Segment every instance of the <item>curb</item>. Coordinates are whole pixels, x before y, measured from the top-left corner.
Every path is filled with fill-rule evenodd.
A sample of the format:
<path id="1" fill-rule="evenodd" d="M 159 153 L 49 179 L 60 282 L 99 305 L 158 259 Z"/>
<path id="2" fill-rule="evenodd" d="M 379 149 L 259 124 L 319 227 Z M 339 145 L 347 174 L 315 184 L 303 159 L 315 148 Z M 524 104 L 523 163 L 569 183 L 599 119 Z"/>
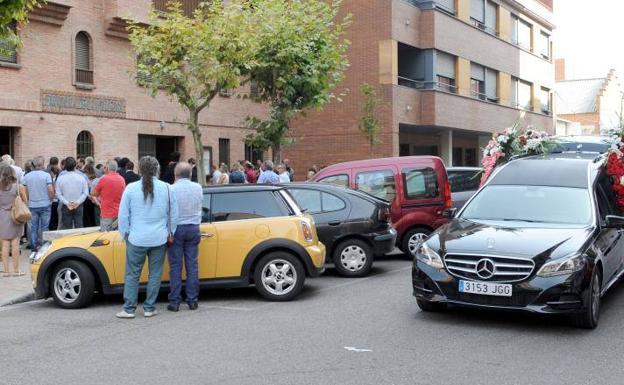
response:
<path id="1" fill-rule="evenodd" d="M 8 306 L 31 301 L 35 299 L 35 295 L 34 291 L 32 291 L 27 293 L 18 295 L 13 297 L 6 300 L 0 300 L 0 307 Z"/>

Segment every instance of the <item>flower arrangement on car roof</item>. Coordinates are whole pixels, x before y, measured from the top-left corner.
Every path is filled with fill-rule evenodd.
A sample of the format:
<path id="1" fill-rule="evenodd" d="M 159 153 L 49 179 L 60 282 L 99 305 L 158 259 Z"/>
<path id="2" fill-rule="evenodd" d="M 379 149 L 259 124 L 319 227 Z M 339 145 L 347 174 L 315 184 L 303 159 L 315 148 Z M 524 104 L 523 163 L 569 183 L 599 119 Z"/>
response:
<path id="1" fill-rule="evenodd" d="M 616 197 L 616 204 L 620 210 L 624 210 L 624 147 L 623 132 L 615 132 L 611 137 L 611 144 L 605 164 L 607 174 L 611 177 L 613 189 Z"/>
<path id="2" fill-rule="evenodd" d="M 483 170 L 481 180 L 481 184 L 485 183 L 495 168 L 498 166 L 508 162 L 512 157 L 530 155 L 537 155 L 545 153 L 556 143 L 548 133 L 534 129 L 530 126 L 525 129 L 521 127 L 522 117 L 511 127 L 505 129 L 503 133 L 495 133 L 487 145 L 483 150 L 483 157 L 482 162 Z"/>

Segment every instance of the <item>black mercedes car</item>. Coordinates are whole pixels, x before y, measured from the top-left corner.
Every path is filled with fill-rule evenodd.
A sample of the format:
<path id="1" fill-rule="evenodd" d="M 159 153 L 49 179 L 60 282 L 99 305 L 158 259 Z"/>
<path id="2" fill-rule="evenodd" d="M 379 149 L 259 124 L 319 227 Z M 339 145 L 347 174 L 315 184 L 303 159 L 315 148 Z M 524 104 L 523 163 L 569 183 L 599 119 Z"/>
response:
<path id="1" fill-rule="evenodd" d="M 580 327 L 595 328 L 598 322 L 601 296 L 617 281 L 624 271 L 624 219 L 616 206 L 611 183 L 602 166 L 604 158 L 588 154 L 563 153 L 517 159 L 497 169 L 486 184 L 467 203 L 448 224 L 440 228 L 426 241 L 422 243 L 414 260 L 412 273 L 413 293 L 420 308 L 425 311 L 443 310 L 448 303 L 463 306 L 526 311 L 540 313 L 562 313 L 571 315 Z"/>
<path id="2" fill-rule="evenodd" d="M 327 248 L 327 259 L 333 261 L 338 273 L 346 277 L 359 277 L 367 275 L 372 267 L 374 256 L 383 255 L 393 250 L 396 240 L 397 233 L 390 222 L 390 208 L 389 203 L 365 193 L 338 186 L 321 183 L 289 183 L 284 185 L 300 206 L 314 217 L 316 227 L 319 239 Z"/>

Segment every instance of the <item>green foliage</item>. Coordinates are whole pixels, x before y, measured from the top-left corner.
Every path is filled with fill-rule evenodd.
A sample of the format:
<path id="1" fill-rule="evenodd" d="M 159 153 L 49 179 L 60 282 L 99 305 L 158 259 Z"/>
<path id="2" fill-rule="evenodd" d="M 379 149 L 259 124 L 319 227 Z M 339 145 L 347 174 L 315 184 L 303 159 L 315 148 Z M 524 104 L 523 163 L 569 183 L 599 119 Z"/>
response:
<path id="1" fill-rule="evenodd" d="M 359 131 L 365 136 L 369 143 L 370 147 L 370 155 L 372 158 L 374 145 L 381 143 L 379 136 L 382 129 L 381 123 L 377 117 L 377 110 L 381 101 L 377 96 L 376 89 L 368 83 L 363 83 L 360 88 L 360 92 L 362 93 L 364 100 L 364 104 L 362 108 L 362 115 L 359 124 Z"/>
<path id="2" fill-rule="evenodd" d="M 337 21 L 341 0 L 330 2 L 323 0 L 251 0 L 258 44 L 251 70 L 253 80 L 259 92 L 252 99 L 270 104 L 271 112 L 268 119 L 248 118 L 246 122 L 247 127 L 255 129 L 256 133 L 247 137 L 247 143 L 263 149 L 272 147 L 275 160 L 279 161 L 281 157 L 281 145 L 286 144 L 290 121 L 310 109 L 320 109 L 334 97 L 332 91 L 343 78 L 348 64 L 346 52 L 350 42 L 344 38 L 345 29 L 350 22 L 350 16 Z"/>
<path id="3" fill-rule="evenodd" d="M 28 21 L 28 12 L 44 1 L 40 0 L 0 0 L 0 39 L 4 39 L 9 42 L 9 44 L 19 45 L 21 42 L 14 29 L 14 24 L 23 25 Z"/>

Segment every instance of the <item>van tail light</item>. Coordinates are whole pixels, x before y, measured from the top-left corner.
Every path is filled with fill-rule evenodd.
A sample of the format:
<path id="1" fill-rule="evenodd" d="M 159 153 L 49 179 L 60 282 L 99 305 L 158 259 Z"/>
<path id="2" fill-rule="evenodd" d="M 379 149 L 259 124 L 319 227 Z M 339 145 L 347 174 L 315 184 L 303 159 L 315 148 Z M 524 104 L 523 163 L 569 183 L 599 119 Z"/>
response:
<path id="1" fill-rule="evenodd" d="M 312 230 L 309 224 L 305 221 L 301 221 L 302 228 L 304 239 L 308 242 L 312 242 L 313 240 L 314 239 Z"/>
<path id="2" fill-rule="evenodd" d="M 378 210 L 378 219 L 380 222 L 384 222 L 387 223 L 391 222 L 391 212 L 389 207 L 383 207 Z"/>
<path id="3" fill-rule="evenodd" d="M 450 181 L 449 183 L 448 178 L 444 186 L 444 209 L 448 209 L 452 208 L 452 199 Z"/>

